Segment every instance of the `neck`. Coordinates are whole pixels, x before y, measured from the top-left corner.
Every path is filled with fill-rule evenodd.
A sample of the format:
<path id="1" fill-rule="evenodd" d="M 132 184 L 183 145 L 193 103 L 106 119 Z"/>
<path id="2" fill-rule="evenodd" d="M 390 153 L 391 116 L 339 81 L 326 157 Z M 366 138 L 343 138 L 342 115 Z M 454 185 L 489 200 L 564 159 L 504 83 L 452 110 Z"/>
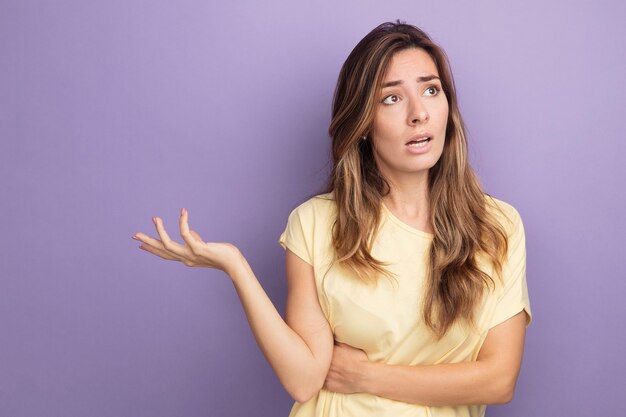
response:
<path id="1" fill-rule="evenodd" d="M 390 192 L 387 196 L 383 197 L 383 202 L 392 212 L 400 214 L 403 217 L 418 220 L 422 220 L 427 223 L 430 215 L 429 210 L 428 171 L 424 172 L 412 173 L 409 175 L 399 175 L 397 174 L 392 177 L 386 176 L 390 186 Z"/>

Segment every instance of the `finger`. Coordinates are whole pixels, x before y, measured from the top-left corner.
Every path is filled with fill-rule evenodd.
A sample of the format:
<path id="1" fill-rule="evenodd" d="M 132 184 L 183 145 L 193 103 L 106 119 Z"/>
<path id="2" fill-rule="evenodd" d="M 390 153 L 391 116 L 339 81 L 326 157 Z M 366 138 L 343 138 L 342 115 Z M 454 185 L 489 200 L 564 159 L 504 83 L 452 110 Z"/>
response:
<path id="1" fill-rule="evenodd" d="M 181 260 L 175 257 L 167 251 L 146 245 L 141 245 L 143 246 L 139 246 L 139 248 L 145 251 L 153 254 L 167 260 L 181 261 Z"/>
<path id="2" fill-rule="evenodd" d="M 151 252 L 166 259 L 176 260 L 182 262 L 183 260 L 178 256 L 166 250 L 162 241 L 143 234 L 138 232 L 133 238 L 143 243 L 142 248 L 140 245 L 140 249 L 144 249 L 148 248 L 155 249 Z"/>
<path id="3" fill-rule="evenodd" d="M 192 236 L 189 229 L 188 220 L 188 213 L 185 208 L 181 208 L 181 215 L 179 220 L 180 226 L 180 232 L 181 236 L 186 243 L 190 247 L 193 254 L 197 254 L 200 249 L 200 245 L 198 241 Z"/>
<path id="4" fill-rule="evenodd" d="M 138 232 L 133 237 L 133 239 L 137 240 L 147 245 L 149 245 L 155 248 L 161 249 L 165 249 L 164 248 L 162 241 L 151 237 L 142 233 Z"/>
<path id="5" fill-rule="evenodd" d="M 189 249 L 182 245 L 177 242 L 173 241 L 165 230 L 163 222 L 160 218 L 154 216 L 153 220 L 157 229 L 157 231 L 161 239 L 163 246 L 165 250 L 170 252 L 174 255 L 178 256 L 182 258 L 187 258 L 189 255 Z"/>
<path id="6" fill-rule="evenodd" d="M 203 240 L 201 236 L 196 232 L 194 230 L 190 230 L 191 235 L 197 240 L 201 242 L 203 242 Z"/>

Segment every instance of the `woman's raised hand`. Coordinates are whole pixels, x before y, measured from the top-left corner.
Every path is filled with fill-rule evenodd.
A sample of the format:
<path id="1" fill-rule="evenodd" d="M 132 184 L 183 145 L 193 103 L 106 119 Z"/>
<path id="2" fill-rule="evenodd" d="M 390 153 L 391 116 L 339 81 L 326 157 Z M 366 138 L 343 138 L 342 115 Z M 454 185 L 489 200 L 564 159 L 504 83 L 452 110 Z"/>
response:
<path id="1" fill-rule="evenodd" d="M 242 255 L 238 248 L 229 243 L 203 242 L 202 238 L 194 231 L 189 229 L 187 211 L 183 207 L 180 218 L 180 232 L 185 244 L 181 244 L 171 239 L 165 230 L 162 220 L 156 216 L 152 219 L 156 227 L 160 240 L 152 238 L 142 233 L 136 233 L 132 238 L 143 243 L 139 248 L 147 251 L 164 259 L 178 261 L 190 267 L 207 267 L 221 270 L 227 273 L 235 266 L 237 261 L 241 259 Z"/>

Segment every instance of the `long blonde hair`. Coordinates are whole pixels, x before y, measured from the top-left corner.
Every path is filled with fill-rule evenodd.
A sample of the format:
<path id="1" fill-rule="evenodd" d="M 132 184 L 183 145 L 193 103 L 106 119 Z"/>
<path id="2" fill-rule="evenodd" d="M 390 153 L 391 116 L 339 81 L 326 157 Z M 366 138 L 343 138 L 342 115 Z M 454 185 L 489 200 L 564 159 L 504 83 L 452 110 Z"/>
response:
<path id="1" fill-rule="evenodd" d="M 479 268 L 475 255 L 483 251 L 491 261 L 499 278 L 507 249 L 507 238 L 502 226 L 487 208 L 487 197 L 468 161 L 465 127 L 458 107 L 453 78 L 445 52 L 429 38 L 424 31 L 399 21 L 381 24 L 362 39 L 351 52 L 341 69 L 333 100 L 332 119 L 329 130 L 332 141 L 333 166 L 325 191 L 333 193 L 337 206 L 337 217 L 333 226 L 333 243 L 338 262 L 365 282 L 374 282 L 382 275 L 389 277 L 393 275 L 385 268 L 388 264 L 374 258 L 371 254 L 373 240 L 380 224 L 382 198 L 390 192 L 389 184 L 381 174 L 375 161 L 371 141 L 359 139 L 371 129 L 383 80 L 391 58 L 395 53 L 408 48 L 421 48 L 431 56 L 438 70 L 443 90 L 448 100 L 449 110 L 444 148 L 440 159 L 429 171 L 428 185 L 430 206 L 430 220 L 434 233 L 430 252 L 423 312 L 424 321 L 438 339 L 443 337 L 452 325 L 462 317 L 473 326 L 475 308 L 485 288 L 496 284 L 493 278 Z"/>

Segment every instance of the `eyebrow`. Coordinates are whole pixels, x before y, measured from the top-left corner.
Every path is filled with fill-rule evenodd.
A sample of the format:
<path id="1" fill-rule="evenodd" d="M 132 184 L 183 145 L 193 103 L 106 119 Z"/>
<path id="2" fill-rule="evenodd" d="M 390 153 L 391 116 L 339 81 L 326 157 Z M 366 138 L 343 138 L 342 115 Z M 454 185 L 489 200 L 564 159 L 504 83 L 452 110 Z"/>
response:
<path id="1" fill-rule="evenodd" d="M 417 82 L 419 83 L 429 81 L 433 79 L 436 79 L 440 80 L 440 78 L 434 75 L 429 75 L 427 76 L 422 76 L 417 78 Z M 392 87 L 395 86 L 400 85 L 404 83 L 402 80 L 397 80 L 395 81 L 390 81 L 383 84 L 382 88 Z"/>

